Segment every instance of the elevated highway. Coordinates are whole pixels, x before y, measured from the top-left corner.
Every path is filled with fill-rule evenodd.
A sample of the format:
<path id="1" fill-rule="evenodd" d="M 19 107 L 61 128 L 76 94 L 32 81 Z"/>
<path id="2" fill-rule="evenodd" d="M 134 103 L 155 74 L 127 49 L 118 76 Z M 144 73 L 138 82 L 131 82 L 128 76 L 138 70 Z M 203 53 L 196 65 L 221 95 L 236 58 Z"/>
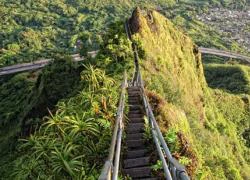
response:
<path id="1" fill-rule="evenodd" d="M 221 50 L 209 48 L 200 47 L 198 48 L 201 53 L 204 54 L 216 55 L 217 56 L 225 57 L 237 59 L 250 63 L 250 57 L 236 53 L 228 51 Z"/>

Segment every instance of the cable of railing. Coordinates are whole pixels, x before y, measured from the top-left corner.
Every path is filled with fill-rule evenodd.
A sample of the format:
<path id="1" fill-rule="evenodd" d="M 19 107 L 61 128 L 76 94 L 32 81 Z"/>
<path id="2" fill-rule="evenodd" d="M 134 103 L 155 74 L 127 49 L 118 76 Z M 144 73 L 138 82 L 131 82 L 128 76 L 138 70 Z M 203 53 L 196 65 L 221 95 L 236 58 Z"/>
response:
<path id="1" fill-rule="evenodd" d="M 161 149 L 161 147 L 158 141 L 157 136 L 155 129 L 151 126 L 151 129 L 153 136 L 154 141 L 157 148 L 158 154 L 161 160 L 164 172 L 167 180 L 172 180 L 172 177 L 168 167 L 167 163 L 165 159 L 165 157 Z"/>
<path id="2" fill-rule="evenodd" d="M 139 62 L 139 58 L 136 44 L 132 41 L 132 33 L 131 33 L 128 21 L 126 21 L 125 26 L 126 32 L 128 37 L 131 41 L 132 43 L 132 47 L 134 54 L 134 59 L 135 69 L 132 83 L 134 86 L 138 86 L 141 88 L 144 105 L 148 119 L 149 119 L 151 125 L 151 129 L 156 146 L 161 160 L 162 160 L 164 172 L 168 180 L 175 179 L 185 180 L 189 180 L 189 178 L 186 172 L 184 167 L 176 160 L 172 157 L 171 153 L 166 143 L 158 125 L 156 121 L 151 107 L 148 101 L 144 91 L 144 86 L 142 78 L 140 72 Z M 162 150 L 163 149 L 165 154 L 167 158 L 168 163 L 167 163 L 163 153 Z M 169 166 L 168 168 L 168 164 L 169 162 Z"/>
<path id="3" fill-rule="evenodd" d="M 137 81 L 139 87 L 141 87 L 142 98 L 143 100 L 144 107 L 146 111 L 146 114 L 150 123 L 152 135 L 157 149 L 157 151 L 162 163 L 164 172 L 167 180 L 172 180 L 172 178 L 171 174 L 169 170 L 169 168 L 164 155 L 162 151 L 161 146 L 157 137 L 158 132 L 157 132 L 154 124 L 152 120 L 152 117 L 150 109 L 151 109 L 145 94 L 144 92 L 143 83 L 141 77 L 140 72 L 138 72 Z"/>
<path id="4" fill-rule="evenodd" d="M 167 179 L 169 180 L 174 179 L 189 180 L 189 178 L 186 172 L 184 167 L 177 161 L 173 158 L 169 149 L 166 143 L 158 125 L 156 121 L 151 107 L 149 103 L 145 94 L 144 89 L 143 81 L 140 72 L 141 71 L 137 72 L 137 83 L 141 88 L 144 106 L 146 110 L 147 116 L 149 120 L 151 125 L 152 133 L 160 158 L 163 164 L 163 169 Z M 161 147 L 162 147 L 169 163 L 169 168 L 164 157 Z"/>
<path id="5" fill-rule="evenodd" d="M 132 41 L 132 35 L 131 30 L 129 25 L 128 20 L 126 20 L 125 25 L 125 30 L 128 38 L 132 43 L 132 48 L 134 56 L 134 62 L 135 64 L 134 68 L 135 68 L 134 72 L 135 72 L 132 79 L 132 84 L 135 85 L 136 85 L 137 81 L 138 83 L 137 78 L 137 72 L 139 72 L 139 58 L 136 44 Z"/>
<path id="6" fill-rule="evenodd" d="M 123 118 L 125 102 L 125 97 L 127 85 L 127 75 L 125 71 L 122 85 L 121 90 L 122 88 L 120 97 L 119 104 L 116 117 L 115 124 L 112 137 L 111 144 L 108 157 L 101 172 L 101 175 L 99 176 L 99 180 L 117 180 L 119 167 L 120 152 L 121 146 L 122 131 L 123 127 L 123 121 L 122 123 Z M 114 163 L 114 167 L 113 165 Z"/>

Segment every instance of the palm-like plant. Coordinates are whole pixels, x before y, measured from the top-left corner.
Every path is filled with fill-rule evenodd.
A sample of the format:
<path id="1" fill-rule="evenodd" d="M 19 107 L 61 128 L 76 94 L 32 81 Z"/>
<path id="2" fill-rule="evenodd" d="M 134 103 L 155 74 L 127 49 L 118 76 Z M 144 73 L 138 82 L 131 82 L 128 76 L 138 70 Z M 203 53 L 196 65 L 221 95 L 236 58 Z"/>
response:
<path id="1" fill-rule="evenodd" d="M 42 125 L 45 126 L 45 133 L 51 128 L 55 129 L 53 130 L 55 131 L 59 131 L 60 136 L 63 137 L 64 132 L 65 134 L 63 126 L 67 125 L 66 124 L 62 119 L 63 119 L 60 113 L 60 111 L 57 111 L 55 115 L 51 115 L 53 114 L 49 111 L 49 112 L 51 116 L 52 117 L 46 117 L 44 118 L 49 120 L 47 122 Z"/>
<path id="2" fill-rule="evenodd" d="M 89 66 L 85 66 L 86 70 L 84 70 L 81 74 L 81 76 L 82 80 L 86 81 L 89 86 L 89 91 L 90 91 L 94 92 L 97 88 L 98 90 L 100 86 L 100 79 L 102 79 L 103 75 L 104 75 L 102 71 L 100 69 L 96 69 L 92 66 L 91 65 Z"/>
<path id="3" fill-rule="evenodd" d="M 83 150 L 85 154 L 89 157 L 89 160 L 94 161 L 92 160 L 96 160 L 99 159 L 95 157 L 98 157 L 100 154 L 98 148 L 98 143 L 97 143 L 90 139 L 86 138 L 85 137 L 84 142 L 85 140 Z"/>
<path id="4" fill-rule="evenodd" d="M 85 108 L 88 107 L 93 103 L 94 99 L 94 95 L 93 93 L 89 93 L 84 91 L 81 91 L 78 97 L 79 99 L 78 103 L 80 103 L 81 107 L 81 108 Z"/>
<path id="5" fill-rule="evenodd" d="M 82 80 L 86 81 L 86 82 L 89 86 L 89 91 L 91 92 L 95 92 L 95 91 L 103 88 L 107 88 L 114 84 L 114 83 L 113 79 L 107 77 L 105 73 L 105 71 L 103 71 L 97 68 L 92 67 L 94 66 L 88 65 L 90 66 L 85 66 L 86 70 L 84 70 L 81 74 L 81 76 Z"/>
<path id="6" fill-rule="evenodd" d="M 33 152 L 34 155 L 37 160 L 41 158 L 48 160 L 50 159 L 50 153 L 54 146 L 55 146 L 56 140 L 57 139 L 50 139 L 50 138 L 46 136 L 42 136 L 36 143 L 34 147 L 33 148 L 34 151 Z"/>
<path id="7" fill-rule="evenodd" d="M 98 125 L 94 118 L 87 118 L 85 117 L 86 113 L 84 113 L 81 115 L 76 113 L 74 116 L 66 116 L 65 119 L 68 124 L 67 128 L 66 129 L 70 131 L 71 134 L 75 135 L 79 133 L 83 135 L 92 135 L 97 136 L 99 133 L 98 129 Z"/>
<path id="8" fill-rule="evenodd" d="M 19 148 L 24 150 L 32 148 L 36 145 L 38 137 L 34 135 L 29 135 L 31 136 L 27 139 L 20 139 L 19 141 L 22 143 L 19 147 Z"/>
<path id="9" fill-rule="evenodd" d="M 66 146 L 62 145 L 59 150 L 57 147 L 54 147 L 54 149 L 52 152 L 51 158 L 52 162 L 52 168 L 54 173 L 59 174 L 65 174 L 65 173 L 73 177 L 76 175 L 76 172 L 79 172 L 83 164 L 81 159 L 84 157 L 83 155 L 77 156 L 74 155 L 74 149 L 77 149 L 77 146 L 69 143 L 65 145 Z"/>
<path id="10" fill-rule="evenodd" d="M 29 179 L 33 176 L 33 174 L 38 166 L 37 166 L 38 164 L 37 160 L 34 159 L 28 156 L 24 156 L 15 161 L 15 168 L 13 169 L 13 173 L 11 174 L 11 178 L 14 179 L 18 180 Z"/>
<path id="11" fill-rule="evenodd" d="M 59 102 L 57 106 L 58 109 L 54 115 L 50 112 L 50 116 L 45 118 L 46 121 L 40 129 L 34 136 L 32 136 L 22 145 L 23 151 L 31 151 L 29 159 L 36 162 L 29 170 L 24 168 L 19 172 L 23 172 L 28 178 L 39 177 L 46 179 L 42 177 L 57 179 L 79 179 L 77 178 L 84 179 L 95 173 L 96 175 L 95 164 L 101 164 L 103 159 L 106 154 L 105 149 L 107 149 L 110 141 L 110 128 L 116 106 L 118 98 L 113 79 L 106 76 L 104 70 L 96 69 L 88 65 L 81 75 L 83 79 L 83 83 L 88 85 L 80 91 L 78 95 L 66 101 Z M 96 176 L 91 176 L 95 179 L 96 179 Z M 83 159 L 84 155 L 87 157 Z"/>

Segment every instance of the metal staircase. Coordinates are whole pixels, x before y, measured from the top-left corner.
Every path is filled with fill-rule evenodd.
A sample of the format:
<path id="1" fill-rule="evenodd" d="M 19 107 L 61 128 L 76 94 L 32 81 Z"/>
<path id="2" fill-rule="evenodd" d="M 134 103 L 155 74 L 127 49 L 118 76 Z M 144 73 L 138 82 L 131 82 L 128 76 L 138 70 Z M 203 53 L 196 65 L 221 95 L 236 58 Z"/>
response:
<path id="1" fill-rule="evenodd" d="M 144 86 L 139 65 L 139 59 L 136 46 L 133 42 L 132 46 L 134 53 L 135 68 L 134 75 L 130 83 L 127 83 L 127 77 L 125 72 L 124 74 L 124 78 L 121 89 L 121 93 L 117 115 L 111 144 L 109 154 L 101 173 L 99 180 L 117 180 L 119 169 L 120 173 L 133 179 L 142 179 L 146 180 L 155 179 L 160 179 L 159 177 L 155 177 L 152 173 L 151 167 L 152 163 L 151 159 L 149 155 L 151 153 L 145 143 L 146 143 L 143 134 L 145 129 L 144 122 L 144 116 L 148 119 L 151 132 L 158 156 L 162 163 L 165 179 L 170 180 L 189 180 L 185 167 L 178 163 L 178 162 L 172 155 L 165 141 L 155 118 L 152 110 L 144 91 Z M 124 120 L 125 94 L 127 89 L 128 95 L 128 102 L 129 108 L 128 119 L 128 123 L 124 129 Z M 123 153 L 123 160 L 120 161 L 122 140 L 122 134 L 125 128 L 126 136 L 124 144 L 126 147 Z M 127 22 L 125 26 L 128 38 L 131 40 L 131 34 L 129 26 Z M 121 164 L 122 168 L 118 168 Z"/>
<path id="2" fill-rule="evenodd" d="M 124 154 L 124 159 L 122 165 L 123 170 L 123 174 L 128 176 L 132 178 L 132 179 L 137 178 L 147 178 L 154 179 L 151 170 L 151 164 L 152 164 L 149 150 L 146 144 L 146 140 L 144 138 L 145 124 L 144 119 L 145 113 L 142 100 L 140 87 L 136 86 L 132 86 L 127 88 L 128 94 L 128 102 L 129 106 L 128 119 L 128 123 L 125 129 L 126 131 L 126 137 L 125 141 L 126 151 L 122 154 Z"/>

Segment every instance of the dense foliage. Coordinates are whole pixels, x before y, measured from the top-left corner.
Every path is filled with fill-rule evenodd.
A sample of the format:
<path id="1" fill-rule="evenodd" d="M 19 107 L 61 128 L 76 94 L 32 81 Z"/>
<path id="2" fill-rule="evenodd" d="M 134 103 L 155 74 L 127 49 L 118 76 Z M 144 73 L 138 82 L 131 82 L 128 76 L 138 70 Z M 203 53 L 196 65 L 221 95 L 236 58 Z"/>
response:
<path id="1" fill-rule="evenodd" d="M 118 88 L 124 69 L 131 70 L 132 57 L 130 44 L 124 33 L 123 22 L 112 24 L 129 16 L 132 9 L 138 5 L 157 9 L 172 20 L 178 28 L 172 28 L 172 24 L 166 29 L 169 34 L 165 34 L 156 44 L 158 48 L 152 45 L 153 40 L 146 33 L 145 44 L 141 44 L 142 39 L 135 37 L 136 42 L 141 46 L 140 53 L 143 60 L 144 75 L 151 101 L 159 103 L 159 107 L 155 107 L 155 112 L 165 134 L 165 138 L 174 154 L 179 161 L 188 167 L 189 173 L 193 176 L 201 179 L 214 177 L 218 179 L 240 179 L 247 176 L 236 168 L 241 167 L 243 171 L 248 171 L 249 157 L 249 131 L 249 96 L 245 95 L 238 96 L 228 94 L 219 90 L 208 90 L 202 73 L 201 62 L 192 53 L 194 44 L 177 31 L 185 30 L 194 40 L 198 45 L 243 51 L 236 43 L 223 41 L 220 33 L 196 20 L 195 16 L 198 11 L 206 11 L 209 6 L 226 6 L 230 8 L 244 8 L 247 2 L 243 0 L 239 1 L 230 0 L 192 1 L 159 0 L 155 1 L 145 0 L 135 1 L 127 0 L 123 1 L 109 0 L 78 0 L 74 1 L 60 0 L 40 0 L 36 1 L 26 0 L 0 0 L 0 11 L 2 19 L 0 23 L 0 66 L 35 60 L 40 57 L 51 57 L 58 59 L 41 72 L 25 73 L 8 77 L 0 81 L 1 85 L 0 90 L 0 152 L 4 153 L 9 150 L 9 145 L 14 151 L 7 155 L 3 155 L 0 161 L 0 173 L 3 179 L 37 179 L 81 179 L 88 178 L 96 179 L 107 153 L 118 97 Z M 222 88 L 235 93 L 248 93 L 249 87 L 247 73 L 238 67 L 233 68 L 226 66 L 213 68 L 205 65 L 207 79 L 211 87 Z M 87 59 L 82 67 L 72 63 L 66 55 L 77 52 L 86 55 L 86 51 L 101 49 L 96 59 Z M 230 77 L 224 76 L 215 83 L 212 79 L 223 72 L 227 72 Z M 223 62 L 223 60 L 208 57 L 205 62 Z M 14 149 L 16 145 L 16 140 L 20 137 L 25 140 L 20 141 L 18 150 Z M 159 45 L 162 40 L 167 40 L 168 44 L 164 41 L 159 49 Z M 183 50 L 183 44 L 190 50 Z M 57 53 L 65 55 L 57 58 Z M 183 69 L 190 70 L 183 73 Z M 231 72 L 236 72 L 234 77 Z M 195 65 L 194 57 L 197 61 Z M 172 63 L 172 59 L 177 60 Z M 175 40 L 174 44 L 171 39 Z"/>
<path id="2" fill-rule="evenodd" d="M 39 57 L 53 56 L 55 52 L 72 53 L 77 49 L 73 48 L 77 45 L 78 49 L 91 50 L 97 48 L 98 42 L 102 41 L 102 35 L 105 31 L 109 23 L 122 19 L 128 14 L 128 10 L 136 4 L 129 1 L 124 1 L 117 3 L 113 0 L 100 1 L 84 0 L 74 1 L 55 0 L 57 1 L 43 0 L 36 1 L 24 0 L 12 1 L 6 0 L 0 1 L 0 11 L 2 15 L 0 39 L 1 43 L 0 65 L 12 64 L 19 62 L 35 60 Z"/>
<path id="3" fill-rule="evenodd" d="M 5 178 L 10 177 L 14 179 L 32 179 L 36 178 L 45 179 L 67 179 L 71 178 L 76 179 L 80 179 L 89 178 L 96 179 L 103 164 L 103 160 L 106 156 L 110 141 L 110 136 L 117 104 L 120 83 L 125 69 L 129 71 L 133 64 L 130 44 L 124 32 L 123 23 L 117 23 L 112 25 L 101 46 L 101 50 L 95 59 L 85 59 L 85 65 L 78 66 L 74 64 L 65 57 L 56 61 L 50 66 L 43 70 L 42 74 L 36 82 L 36 87 L 43 90 L 44 94 L 37 97 L 33 92 L 31 97 L 35 97 L 40 101 L 40 97 L 47 97 L 48 103 L 56 103 L 55 99 L 66 98 L 57 103 L 56 110 L 51 111 L 51 104 L 42 104 L 45 106 L 40 107 L 41 102 L 37 100 L 35 107 L 40 106 L 39 110 L 45 111 L 43 115 L 38 120 L 39 123 L 43 122 L 41 128 L 37 128 L 35 132 L 29 138 L 20 141 L 16 157 L 10 156 L 9 160 L 12 158 L 17 160 L 2 165 L 1 171 Z M 28 121 L 34 124 L 26 124 L 22 131 L 32 127 L 37 122 L 33 120 Z M 28 113 L 38 115 L 37 108 L 33 108 Z M 41 119 L 48 111 L 50 115 Z M 81 74 L 77 73 L 82 69 Z M 4 158 L 1 162 L 6 162 Z"/>
<path id="4" fill-rule="evenodd" d="M 15 142 L 13 139 L 20 130 L 21 122 L 20 124 L 19 118 L 22 119 L 19 117 L 24 111 L 26 105 L 27 107 L 27 100 L 35 84 L 36 78 L 33 79 L 33 78 L 28 75 L 30 74 L 22 74 L 15 76 L 12 78 L 7 82 L 1 85 L 0 90 L 0 130 L 0 143 L 1 141 L 0 150 L 1 154 L 4 153 L 7 147 L 11 147 Z"/>
<path id="5" fill-rule="evenodd" d="M 141 57 L 141 63 L 145 85 L 148 90 L 148 96 L 153 107 L 157 119 L 168 143 L 173 154 L 179 161 L 186 165 L 190 175 L 198 179 L 245 179 L 250 178 L 248 172 L 250 168 L 249 132 L 250 122 L 249 95 L 249 91 L 241 91 L 242 86 L 246 89 L 249 85 L 249 81 L 244 81 L 249 78 L 248 73 L 239 69 L 234 76 L 233 70 L 244 67 L 226 66 L 225 70 L 220 71 L 220 66 L 216 67 L 218 71 L 214 77 L 211 71 L 207 76 L 213 76 L 215 81 L 209 80 L 216 83 L 216 78 L 220 78 L 220 72 L 225 78 L 216 84 L 227 87 L 229 83 L 234 83 L 238 82 L 241 86 L 233 87 L 235 93 L 247 93 L 239 95 L 231 95 L 219 90 L 215 90 L 208 88 L 204 74 L 200 54 L 195 52 L 195 47 L 191 39 L 181 32 L 167 19 L 155 11 L 146 13 L 139 11 L 135 11 L 131 25 L 135 33 L 134 38 L 144 50 L 144 57 Z M 237 73 L 243 76 L 238 77 Z M 227 70 L 231 72 L 225 74 Z"/>
<path id="6" fill-rule="evenodd" d="M 13 159 L 16 156 L 14 151 L 17 143 L 17 139 L 21 136 L 24 137 L 28 135 L 41 125 L 43 116 L 48 115 L 48 109 L 53 110 L 58 100 L 69 96 L 69 94 L 74 95 L 74 88 L 80 79 L 78 74 L 79 74 L 78 68 L 74 65 L 68 57 L 60 57 L 55 60 L 53 64 L 49 65 L 40 72 L 21 73 L 10 78 L 7 82 L 2 84 L 0 88 L 0 110 L 1 114 L 0 119 L 0 140 L 0 151 L 2 158 L 0 162 L 1 170 L 0 169 L 2 175 L 5 170 L 9 171 L 9 168 L 1 167 L 9 164 L 4 161 L 6 157 L 6 153 L 9 152 Z"/>
<path id="7" fill-rule="evenodd" d="M 23 155 L 16 163 L 16 169 L 13 171 L 15 179 L 24 179 L 31 178 L 48 179 L 52 178 L 67 179 L 71 177 L 74 179 L 83 179 L 87 176 L 92 177 L 96 180 L 98 173 L 96 165 L 101 165 L 109 145 L 111 125 L 115 112 L 117 100 L 117 90 L 114 86 L 114 80 L 106 76 L 104 72 L 99 69 L 95 69 L 91 66 L 87 66 L 85 70 L 81 72 L 81 86 L 83 86 L 82 90 L 75 96 L 65 101 L 58 103 L 56 113 L 47 119 L 45 123 L 40 130 L 33 135 L 21 146 L 20 151 Z"/>
<path id="8" fill-rule="evenodd" d="M 199 22 L 194 18 L 197 11 L 205 11 L 210 6 L 227 6 L 232 8 L 245 7 L 246 1 L 223 0 L 201 1 L 194 0 L 192 1 L 159 0 L 155 1 L 145 0 L 135 1 L 127 0 L 118 2 L 115 0 L 100 0 L 96 1 L 90 0 L 79 0 L 75 1 L 57 0 L 52 1 L 48 0 L 30 1 L 32 0 L 0 0 L 0 7 L 1 18 L 0 27 L 0 66 L 8 65 L 22 62 L 33 61 L 41 57 L 53 57 L 55 53 L 62 53 L 67 54 L 77 52 L 81 49 L 85 51 L 90 50 L 97 49 L 109 24 L 116 21 L 121 20 L 128 16 L 133 8 L 139 5 L 159 9 L 169 17 L 173 18 L 177 23 L 186 29 L 199 45 L 212 45 L 216 47 L 220 46 L 223 42 L 220 36 L 212 29 Z M 200 5 L 196 8 L 194 8 L 197 3 Z"/>
<path id="9" fill-rule="evenodd" d="M 211 64 L 205 66 L 205 75 L 208 85 L 213 88 L 217 88 L 226 90 L 233 93 L 241 93 L 250 94 L 250 69 L 249 67 L 245 67 L 241 65 L 225 65 Z"/>

